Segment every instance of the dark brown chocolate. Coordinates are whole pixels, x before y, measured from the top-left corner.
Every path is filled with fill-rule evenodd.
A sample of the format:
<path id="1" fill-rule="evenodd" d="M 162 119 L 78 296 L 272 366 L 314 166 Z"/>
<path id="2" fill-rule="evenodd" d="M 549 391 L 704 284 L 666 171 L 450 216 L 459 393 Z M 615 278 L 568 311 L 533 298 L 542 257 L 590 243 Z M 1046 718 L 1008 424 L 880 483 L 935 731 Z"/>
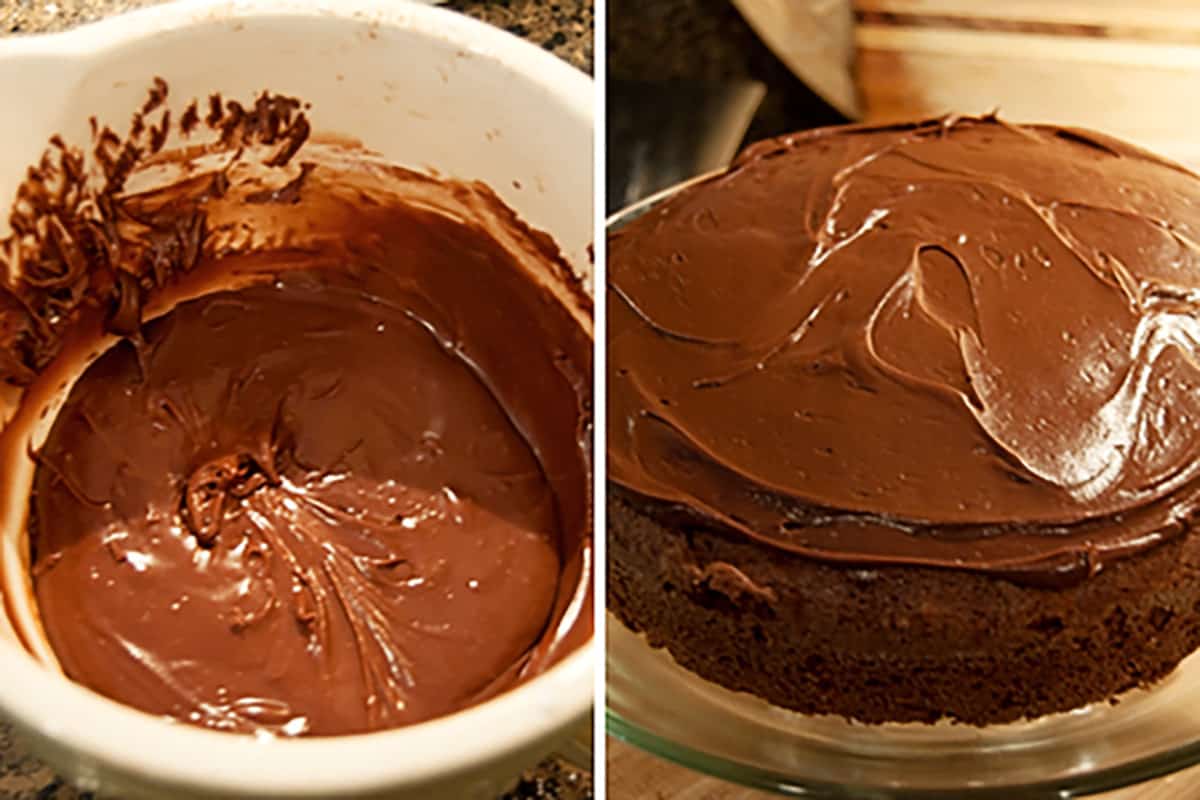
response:
<path id="1" fill-rule="evenodd" d="M 1134 687 L 1148 687 L 1165 676 L 1200 645 L 1200 536 L 1195 531 L 1143 553 L 1116 561 L 1094 578 L 1063 589 L 1037 588 L 976 571 L 914 566 L 854 567 L 767 547 L 731 529 L 665 524 L 645 500 L 617 489 L 608 496 L 608 609 L 655 647 L 666 647 L 678 664 L 726 688 L 751 693 L 775 705 L 807 714 L 833 714 L 868 723 L 905 722 L 930 723 L 946 718 L 973 725 L 1006 723 L 1105 702 Z"/>
<path id="2" fill-rule="evenodd" d="M 738 532 L 766 546 L 830 563 L 867 566 L 908 564 L 975 571 L 1040 585 L 1067 585 L 1182 534 L 1200 505 L 1200 181 L 1185 169 L 1100 134 L 1046 126 L 1017 126 L 992 117 L 951 117 L 903 125 L 826 129 L 761 143 L 744 152 L 729 171 L 681 192 L 609 237 L 608 460 L 612 481 L 638 495 L 665 502 L 676 522 L 702 522 Z"/>
<path id="3" fill-rule="evenodd" d="M 105 330 L 127 336 L 87 366 L 39 449 L 30 527 L 34 590 L 46 634 L 66 675 L 94 690 L 143 710 L 222 730 L 299 735 L 347 734 L 410 724 L 465 708 L 543 670 L 590 637 L 590 334 L 562 297 L 577 298 L 578 287 L 547 284 L 568 272 L 543 235 L 530 230 L 482 186 L 448 187 L 447 192 L 490 207 L 508 245 L 481 221 L 452 215 L 390 188 L 397 182 L 433 191 L 434 180 L 374 167 L 354 176 L 311 162 L 269 181 L 223 170 L 136 194 L 123 189 L 142 151 L 128 167 L 112 167 L 96 200 L 53 211 L 89 234 L 77 268 L 64 256 L 74 292 L 53 307 L 54 296 L 11 280 L 12 319 L 25 319 L 29 353 L 13 347 L 9 380 L 31 383 L 29 398 L 44 398 L 42 383 L 104 345 Z M 286 168 L 308 131 L 296 101 L 259 102 L 252 110 L 214 99 L 207 125 L 220 131 L 219 147 L 263 146 L 263 165 Z M 44 269 L 58 252 L 34 247 L 37 224 L 24 242 Z M 545 274 L 530 274 L 529 260 L 542 260 Z M 55 196 L 47 203 L 29 213 L 44 220 Z"/>

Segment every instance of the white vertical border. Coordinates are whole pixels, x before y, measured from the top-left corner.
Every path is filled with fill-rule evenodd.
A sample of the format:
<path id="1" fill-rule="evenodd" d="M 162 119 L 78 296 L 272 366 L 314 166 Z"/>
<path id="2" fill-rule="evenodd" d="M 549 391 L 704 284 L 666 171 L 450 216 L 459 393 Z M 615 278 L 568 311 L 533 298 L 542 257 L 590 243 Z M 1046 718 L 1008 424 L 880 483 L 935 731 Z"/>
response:
<path id="1" fill-rule="evenodd" d="M 593 11 L 594 114 L 595 126 L 593 135 L 594 227 L 593 243 L 594 261 L 594 328 L 593 417 L 594 421 L 593 460 L 593 492 L 594 620 L 595 686 L 593 716 L 593 789 L 596 800 L 605 800 L 607 793 L 606 720 L 606 523 L 606 379 L 607 327 L 606 300 L 607 275 L 605 223 L 606 219 L 607 65 L 607 0 L 595 0 Z"/>

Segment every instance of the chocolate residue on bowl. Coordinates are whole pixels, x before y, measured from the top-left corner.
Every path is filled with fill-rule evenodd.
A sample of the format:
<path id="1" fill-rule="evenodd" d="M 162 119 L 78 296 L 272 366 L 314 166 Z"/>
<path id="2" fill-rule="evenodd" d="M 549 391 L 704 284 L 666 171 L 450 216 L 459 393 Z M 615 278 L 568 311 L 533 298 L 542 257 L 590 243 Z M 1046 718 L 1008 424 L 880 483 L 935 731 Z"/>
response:
<path id="1" fill-rule="evenodd" d="M 157 77 L 146 101 L 134 115 L 125 137 L 91 119 L 93 139 L 89 157 L 57 136 L 20 186 L 9 216 L 11 235 L 0 243 L 7 278 L 0 287 L 0 380 L 24 386 L 45 368 L 61 347 L 63 336 L 83 307 L 108 308 L 120 334 L 132 333 L 129 326 L 144 293 L 165 286 L 197 265 L 207 233 L 204 203 L 211 197 L 222 197 L 228 188 L 230 168 L 241 162 L 248 148 L 263 146 L 275 148 L 261 163 L 283 169 L 307 139 L 311 129 L 298 99 L 263 93 L 248 110 L 240 103 L 212 94 L 204 126 L 220 135 L 218 141 L 180 153 L 162 154 L 171 128 L 171 112 L 163 107 L 169 87 Z M 225 168 L 211 173 L 206 191 L 189 195 L 186 209 L 175 205 L 141 214 L 123 193 L 133 171 L 159 160 L 225 151 L 232 154 Z M 195 102 L 183 114 L 179 132 L 189 137 L 199 124 Z M 157 120 L 147 121 L 157 111 Z"/>
<path id="2" fill-rule="evenodd" d="M 34 420 L 64 371 L 99 354 L 74 385 L 39 449 L 29 525 L 34 590 L 46 636 L 66 675 L 103 694 L 150 712 L 218 729 L 286 735 L 355 733 L 414 723 L 471 706 L 548 667 L 590 637 L 591 340 L 583 292 L 547 235 L 529 229 L 484 186 L 437 180 L 349 153 L 321 153 L 305 145 L 311 129 L 299 100 L 264 93 L 250 107 L 212 96 L 205 115 L 192 103 L 172 130 L 165 83 L 158 81 L 124 138 L 95 124 L 91 159 L 58 139 L 20 189 L 5 250 L 9 277 L 0 297 L 0 378 L 28 389 L 5 440 Z M 188 144 L 165 148 L 174 129 Z"/>

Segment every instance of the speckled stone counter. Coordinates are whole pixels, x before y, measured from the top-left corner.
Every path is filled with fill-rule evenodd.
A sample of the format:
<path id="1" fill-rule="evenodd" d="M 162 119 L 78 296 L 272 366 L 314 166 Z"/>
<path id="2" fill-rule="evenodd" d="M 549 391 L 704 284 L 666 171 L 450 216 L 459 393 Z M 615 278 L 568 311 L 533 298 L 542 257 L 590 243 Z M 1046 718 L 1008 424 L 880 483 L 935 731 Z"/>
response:
<path id="1" fill-rule="evenodd" d="M 556 54 L 578 68 L 591 73 L 593 60 L 593 3 L 588 0 L 452 0 L 444 5 L 506 29 Z M 0 0 L 0 35 L 58 31 L 124 11 L 159 3 L 163 0 Z M 31 756 L 20 741 L 14 738 L 6 725 L 0 723 L 0 797 L 4 800 L 90 800 L 91 796 L 74 790 L 48 768 Z M 593 796 L 591 775 L 559 759 L 551 759 L 530 770 L 502 800 L 589 800 Z"/>

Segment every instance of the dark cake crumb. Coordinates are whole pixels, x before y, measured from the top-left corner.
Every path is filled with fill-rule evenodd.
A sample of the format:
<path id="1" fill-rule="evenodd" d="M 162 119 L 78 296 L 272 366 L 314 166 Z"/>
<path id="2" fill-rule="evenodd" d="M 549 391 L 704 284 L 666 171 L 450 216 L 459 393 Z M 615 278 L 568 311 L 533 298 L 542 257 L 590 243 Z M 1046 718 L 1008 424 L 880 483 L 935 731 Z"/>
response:
<path id="1" fill-rule="evenodd" d="M 944 717 L 974 725 L 1005 723 L 1100 702 L 1160 680 L 1200 644 L 1200 536 L 1190 533 L 1139 557 L 1118 562 L 1089 582 L 1060 590 L 1023 586 L 984 575 L 928 568 L 878 568 L 866 582 L 859 571 L 760 549 L 740 537 L 715 530 L 668 528 L 643 512 L 644 502 L 610 487 L 608 609 L 655 647 L 665 647 L 679 664 L 709 680 L 802 713 L 838 715 L 864 722 L 935 722 Z M 734 563 L 749 580 L 778 596 L 769 602 L 752 593 L 728 590 L 702 577 L 716 565 Z"/>

